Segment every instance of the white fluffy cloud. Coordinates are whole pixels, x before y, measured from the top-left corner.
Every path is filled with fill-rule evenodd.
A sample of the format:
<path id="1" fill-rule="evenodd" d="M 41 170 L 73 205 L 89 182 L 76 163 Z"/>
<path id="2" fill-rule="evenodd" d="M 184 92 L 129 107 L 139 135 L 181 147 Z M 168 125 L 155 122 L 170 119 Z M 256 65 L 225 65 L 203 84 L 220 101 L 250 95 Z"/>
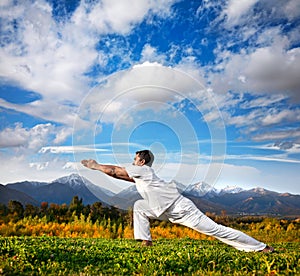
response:
<path id="1" fill-rule="evenodd" d="M 242 19 L 243 15 L 247 14 L 248 12 L 254 5 L 259 0 L 229 0 L 227 4 L 227 6 L 223 11 L 224 16 L 226 16 L 226 23 L 229 27 L 233 27 L 235 25 L 240 24 Z"/>
<path id="2" fill-rule="evenodd" d="M 253 49 L 253 52 L 227 53 L 229 52 L 219 53 L 220 56 L 226 54 L 226 58 L 222 58 L 222 62 L 218 63 L 219 73 L 211 73 L 212 87 L 216 93 L 226 93 L 229 89 L 238 92 L 248 91 L 254 93 L 264 94 L 269 93 L 288 93 L 294 100 L 298 101 L 300 100 L 298 91 L 300 87 L 299 73 L 300 71 L 300 48 L 296 48 L 291 50 L 286 50 L 287 44 L 283 43 L 284 39 L 278 35 L 276 40 L 270 46 Z"/>
<path id="3" fill-rule="evenodd" d="M 16 148 L 20 148 L 26 150 L 33 151 L 31 152 L 36 152 L 42 147 L 46 144 L 50 142 L 52 143 L 56 141 L 58 143 L 62 142 L 62 137 L 67 138 L 64 134 L 67 130 L 63 128 L 54 126 L 50 123 L 44 124 L 39 124 L 31 128 L 25 128 L 21 123 L 17 123 L 14 127 L 8 127 L 0 131 L 0 148 L 9 148 L 11 147 Z"/>
<path id="4" fill-rule="evenodd" d="M 185 98 L 193 99 L 206 97 L 208 106 L 209 104 L 211 109 L 216 107 L 202 84 L 191 75 L 188 70 L 184 71 L 180 71 L 172 68 L 163 66 L 157 63 L 153 63 L 145 62 L 128 70 L 120 72 L 111 76 L 101 85 L 91 90 L 80 106 L 79 113 L 79 118 L 93 122 L 98 121 L 102 123 L 113 123 L 120 119 L 121 115 L 126 117 L 126 121 L 130 120 L 129 113 L 136 112 L 147 109 L 157 111 L 161 108 L 168 109 L 172 108 L 172 103 L 179 102 Z"/>
<path id="5" fill-rule="evenodd" d="M 175 0 L 166 0 L 162 1 L 152 0 L 135 0 L 127 1 L 109 0 L 105 0 L 97 3 L 91 8 L 89 3 L 82 1 L 79 7 L 75 12 L 72 19 L 76 25 L 84 27 L 92 28 L 96 30 L 100 33 L 115 33 L 126 34 L 138 23 L 142 21 L 149 12 L 162 16 L 170 16 L 170 8 L 174 1 Z"/>

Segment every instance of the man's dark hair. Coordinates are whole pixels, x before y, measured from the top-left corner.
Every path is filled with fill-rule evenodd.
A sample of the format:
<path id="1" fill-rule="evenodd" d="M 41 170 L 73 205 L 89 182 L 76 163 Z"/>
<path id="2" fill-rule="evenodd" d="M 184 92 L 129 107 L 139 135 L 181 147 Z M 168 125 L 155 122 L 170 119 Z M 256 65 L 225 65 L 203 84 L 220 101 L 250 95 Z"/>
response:
<path id="1" fill-rule="evenodd" d="M 154 160 L 154 156 L 152 152 L 149 150 L 140 150 L 142 151 L 137 151 L 136 153 L 140 158 L 141 160 L 145 160 L 145 165 L 146 165 L 151 167 Z"/>

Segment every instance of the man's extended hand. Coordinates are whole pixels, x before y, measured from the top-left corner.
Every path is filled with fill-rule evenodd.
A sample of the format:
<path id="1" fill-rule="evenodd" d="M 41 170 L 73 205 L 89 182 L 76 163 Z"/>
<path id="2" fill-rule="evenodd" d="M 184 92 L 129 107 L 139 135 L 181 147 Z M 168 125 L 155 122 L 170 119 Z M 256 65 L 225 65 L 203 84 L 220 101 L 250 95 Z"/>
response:
<path id="1" fill-rule="evenodd" d="M 83 160 L 81 161 L 82 165 L 83 165 L 88 168 L 91 169 L 96 169 L 97 167 L 97 165 L 99 165 L 95 160 L 91 159 L 87 160 Z"/>

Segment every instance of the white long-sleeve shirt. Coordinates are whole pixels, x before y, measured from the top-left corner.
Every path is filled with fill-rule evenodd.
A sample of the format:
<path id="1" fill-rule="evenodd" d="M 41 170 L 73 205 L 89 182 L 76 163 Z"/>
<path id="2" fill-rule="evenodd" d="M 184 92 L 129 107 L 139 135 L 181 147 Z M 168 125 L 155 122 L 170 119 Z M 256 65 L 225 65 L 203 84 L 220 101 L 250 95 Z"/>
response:
<path id="1" fill-rule="evenodd" d="M 158 217 L 172 205 L 172 204 L 180 195 L 174 182 L 166 182 L 157 176 L 152 168 L 146 165 L 142 166 L 130 165 L 125 168 L 129 176 L 134 179 L 137 189 L 140 194 L 148 203 L 151 209 L 155 214 Z"/>

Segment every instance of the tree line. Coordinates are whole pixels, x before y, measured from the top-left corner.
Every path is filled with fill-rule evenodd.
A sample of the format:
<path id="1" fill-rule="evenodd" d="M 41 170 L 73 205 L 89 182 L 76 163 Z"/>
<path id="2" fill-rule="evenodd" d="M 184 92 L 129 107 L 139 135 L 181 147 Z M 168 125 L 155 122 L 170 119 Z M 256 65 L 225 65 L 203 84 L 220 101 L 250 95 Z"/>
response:
<path id="1" fill-rule="evenodd" d="M 91 205 L 84 205 L 82 199 L 77 196 L 74 196 L 69 204 L 61 204 L 61 205 L 54 203 L 42 202 L 39 207 L 31 204 L 24 205 L 18 201 L 14 200 L 10 200 L 7 205 L 0 203 L 0 221 L 4 223 L 11 221 L 16 221 L 28 217 L 35 218 L 33 217 L 44 218 L 49 222 L 68 223 L 74 221 L 75 218 L 84 217 L 93 223 L 103 220 L 110 220 L 118 223 L 125 224 L 127 223 L 131 225 L 131 211 L 124 211 L 112 206 L 109 207 L 105 206 L 100 202 L 96 202 Z"/>

